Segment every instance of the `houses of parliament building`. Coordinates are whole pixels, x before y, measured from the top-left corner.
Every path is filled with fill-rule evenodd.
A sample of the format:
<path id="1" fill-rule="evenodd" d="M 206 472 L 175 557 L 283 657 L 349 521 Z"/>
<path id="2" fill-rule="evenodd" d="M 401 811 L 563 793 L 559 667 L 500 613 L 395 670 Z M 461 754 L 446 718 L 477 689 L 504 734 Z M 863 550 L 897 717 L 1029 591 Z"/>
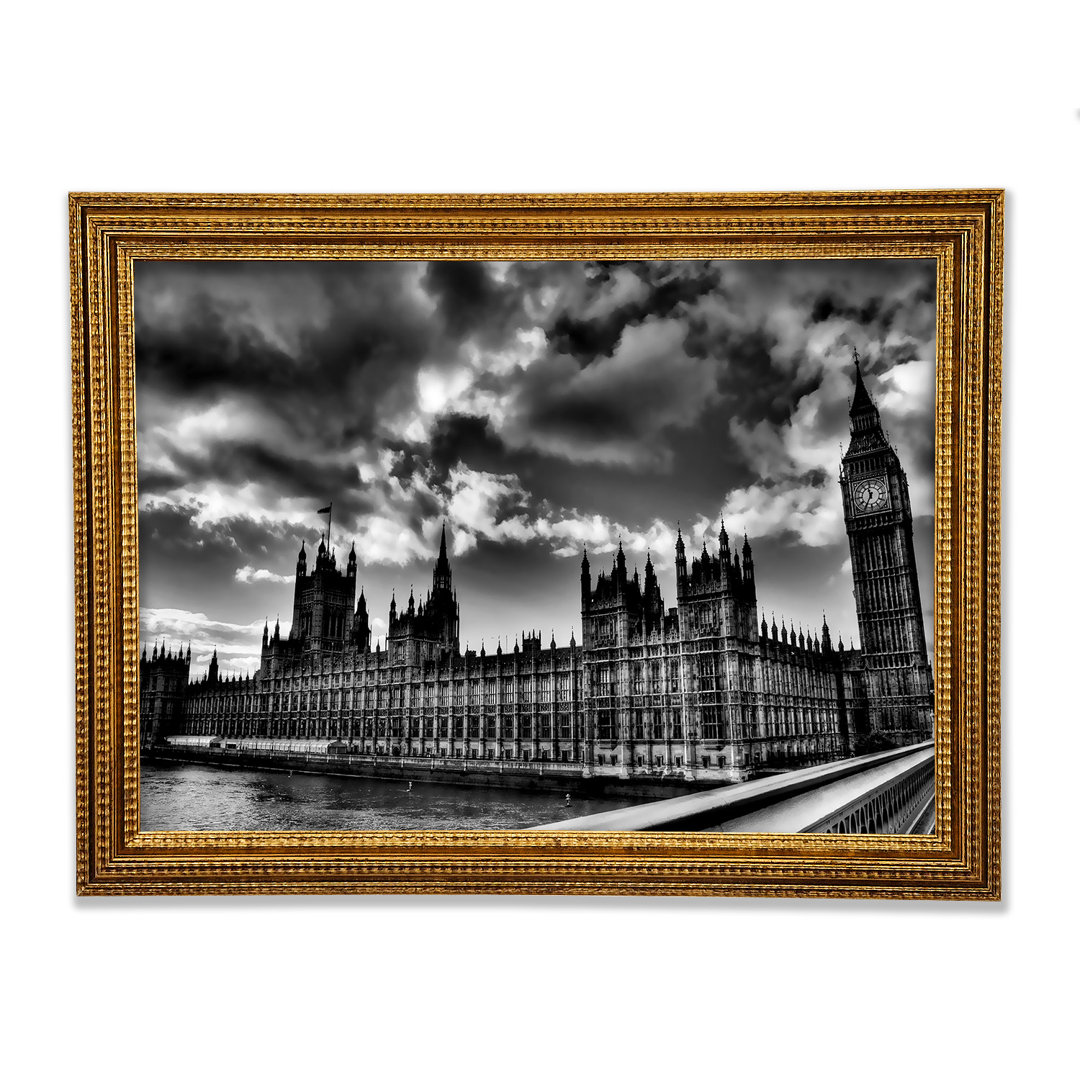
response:
<path id="1" fill-rule="evenodd" d="M 221 676 L 216 651 L 205 676 L 189 682 L 190 655 L 155 649 L 141 660 L 141 729 L 143 745 L 221 739 L 259 749 L 310 747 L 401 758 L 515 761 L 520 769 L 552 761 L 580 765 L 583 775 L 680 775 L 738 781 L 759 768 L 789 768 L 928 738 L 933 730 L 933 694 L 912 536 L 912 519 L 906 475 L 884 431 L 856 360 L 849 442 L 838 475 L 850 548 L 860 649 L 834 642 L 826 619 L 812 635 L 766 620 L 757 603 L 755 562 L 748 538 L 734 546 L 722 527 L 717 548 L 689 557 L 680 530 L 676 545 L 676 605 L 666 608 L 650 557 L 642 578 L 628 572 L 621 544 L 610 567 L 595 577 L 586 553 L 580 567 L 582 641 L 560 647 L 529 634 L 511 650 L 460 650 L 459 607 L 443 533 L 429 594 L 399 609 L 391 602 L 386 647 L 373 649 L 365 593 L 357 594 L 357 558 L 352 549 L 342 572 L 324 540 L 310 568 L 303 545 L 297 560 L 292 618 L 288 633 L 264 627 L 259 670 L 251 677 Z"/>

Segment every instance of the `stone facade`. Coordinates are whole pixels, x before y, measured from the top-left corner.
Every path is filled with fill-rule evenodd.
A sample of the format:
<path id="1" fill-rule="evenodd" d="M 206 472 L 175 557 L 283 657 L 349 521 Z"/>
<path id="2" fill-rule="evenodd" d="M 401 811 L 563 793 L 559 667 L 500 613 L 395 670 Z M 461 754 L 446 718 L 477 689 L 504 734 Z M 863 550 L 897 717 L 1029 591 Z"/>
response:
<path id="1" fill-rule="evenodd" d="M 587 553 L 581 563 L 582 642 L 559 647 L 528 634 L 510 651 L 460 650 L 459 608 L 443 534 L 430 592 L 418 603 L 411 594 L 403 612 L 391 602 L 386 649 L 372 648 L 366 600 L 356 596 L 356 555 L 350 551 L 344 574 L 324 542 L 310 574 L 303 546 L 297 562 L 292 625 L 287 636 L 264 627 L 260 667 L 255 676 L 220 678 L 216 655 L 202 680 L 187 683 L 189 657 L 142 656 L 143 739 L 152 743 L 172 733 L 280 743 L 320 741 L 344 752 L 406 757 L 573 764 L 585 774 L 664 775 L 739 780 L 757 770 L 808 765 L 891 743 L 903 746 L 932 734 L 932 682 L 921 618 L 907 481 L 857 369 L 851 414 L 852 436 L 840 473 L 851 551 L 861 651 L 833 643 L 827 621 L 811 636 L 767 621 L 758 609 L 753 551 L 746 536 L 735 554 L 722 527 L 718 548 L 688 560 L 681 530 L 676 545 L 676 606 L 665 608 L 650 557 L 643 578 L 629 576 L 621 544 L 610 569 L 593 579 Z"/>

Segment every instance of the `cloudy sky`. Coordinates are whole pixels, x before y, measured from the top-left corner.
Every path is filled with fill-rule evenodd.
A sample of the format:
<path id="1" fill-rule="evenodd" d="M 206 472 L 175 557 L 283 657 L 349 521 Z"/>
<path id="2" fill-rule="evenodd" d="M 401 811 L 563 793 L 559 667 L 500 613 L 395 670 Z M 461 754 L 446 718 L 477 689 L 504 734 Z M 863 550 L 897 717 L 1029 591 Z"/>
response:
<path id="1" fill-rule="evenodd" d="M 216 645 L 224 671 L 255 670 L 264 618 L 291 618 L 292 576 L 301 539 L 317 544 L 322 521 L 314 511 L 334 500 L 333 542 L 341 563 L 354 540 L 376 639 L 383 635 L 391 594 L 426 593 L 442 521 L 447 521 L 463 638 L 475 649 L 533 628 L 563 644 L 580 633 L 578 563 L 585 545 L 595 572 L 608 565 L 620 536 L 632 567 L 652 551 L 667 606 L 675 605 L 673 549 L 677 521 L 694 551 L 716 539 L 722 513 L 730 533 L 750 533 L 762 609 L 805 626 L 819 626 L 823 607 L 845 642 L 857 635 L 837 471 L 846 433 L 854 346 L 864 358 L 867 382 L 910 477 L 925 617 L 930 630 L 934 360 L 934 267 L 930 261 L 513 262 L 139 262 L 135 291 L 142 640 L 191 641 L 194 669 L 204 667 Z"/>

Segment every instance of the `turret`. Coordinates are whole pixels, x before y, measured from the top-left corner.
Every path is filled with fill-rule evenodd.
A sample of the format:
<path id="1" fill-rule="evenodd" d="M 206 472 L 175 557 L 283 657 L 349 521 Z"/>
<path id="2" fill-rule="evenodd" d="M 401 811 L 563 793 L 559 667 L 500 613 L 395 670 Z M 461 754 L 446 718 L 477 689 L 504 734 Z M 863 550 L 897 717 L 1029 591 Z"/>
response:
<path id="1" fill-rule="evenodd" d="M 366 601 L 363 588 L 358 599 L 353 621 L 352 635 L 351 636 L 353 645 L 361 651 L 366 652 L 370 650 L 371 633 Z"/>
<path id="2" fill-rule="evenodd" d="M 355 549 L 355 542 L 350 546 L 350 552 L 348 557 L 346 575 L 350 578 L 355 578 L 357 570 L 357 561 Z"/>
<path id="3" fill-rule="evenodd" d="M 822 651 L 826 653 L 832 653 L 832 648 L 830 632 L 824 613 L 823 618 L 821 636 Z"/>
<path id="4" fill-rule="evenodd" d="M 433 590 L 450 589 L 451 585 L 451 572 L 447 554 L 445 522 L 441 530 L 440 549 L 438 557 L 433 573 Z"/>
<path id="5" fill-rule="evenodd" d="M 663 622 L 663 600 L 649 551 L 646 558 L 644 585 L 644 617 L 646 634 L 661 629 Z"/>
<path id="6" fill-rule="evenodd" d="M 307 572 L 307 561 L 306 550 L 304 541 L 302 541 L 301 548 L 298 555 L 296 570 L 296 575 L 298 579 L 306 576 Z"/>
<path id="7" fill-rule="evenodd" d="M 625 585 L 627 581 L 626 560 L 621 541 L 620 539 L 615 559 L 615 578 L 617 583 Z"/>
<path id="8" fill-rule="evenodd" d="M 219 669 L 217 651 L 215 646 L 209 666 L 208 675 L 208 682 L 212 684 L 217 684 L 219 680 Z"/>
<path id="9" fill-rule="evenodd" d="M 742 547 L 742 571 L 745 584 L 750 594 L 751 598 L 756 598 L 756 590 L 752 552 L 750 543 L 746 534 L 744 532 L 744 541 Z"/>
<path id="10" fill-rule="evenodd" d="M 591 597 L 591 571 L 586 551 L 583 549 L 580 574 L 582 609 L 587 610 L 589 606 Z"/>
<path id="11" fill-rule="evenodd" d="M 677 580 L 680 584 L 687 576 L 687 561 L 686 557 L 685 546 L 681 532 L 681 522 L 677 527 L 677 537 L 675 547 L 675 563 Z"/>

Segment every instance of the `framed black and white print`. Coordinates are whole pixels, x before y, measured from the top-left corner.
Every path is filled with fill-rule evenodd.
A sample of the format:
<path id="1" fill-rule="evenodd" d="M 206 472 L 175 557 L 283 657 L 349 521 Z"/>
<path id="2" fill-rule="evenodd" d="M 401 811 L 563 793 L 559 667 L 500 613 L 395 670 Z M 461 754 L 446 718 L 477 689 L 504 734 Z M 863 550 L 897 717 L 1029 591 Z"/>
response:
<path id="1" fill-rule="evenodd" d="M 766 195 L 532 196 L 72 196 L 74 361 L 82 891 L 569 891 L 997 898 L 997 541 L 1001 193 L 950 191 Z"/>

